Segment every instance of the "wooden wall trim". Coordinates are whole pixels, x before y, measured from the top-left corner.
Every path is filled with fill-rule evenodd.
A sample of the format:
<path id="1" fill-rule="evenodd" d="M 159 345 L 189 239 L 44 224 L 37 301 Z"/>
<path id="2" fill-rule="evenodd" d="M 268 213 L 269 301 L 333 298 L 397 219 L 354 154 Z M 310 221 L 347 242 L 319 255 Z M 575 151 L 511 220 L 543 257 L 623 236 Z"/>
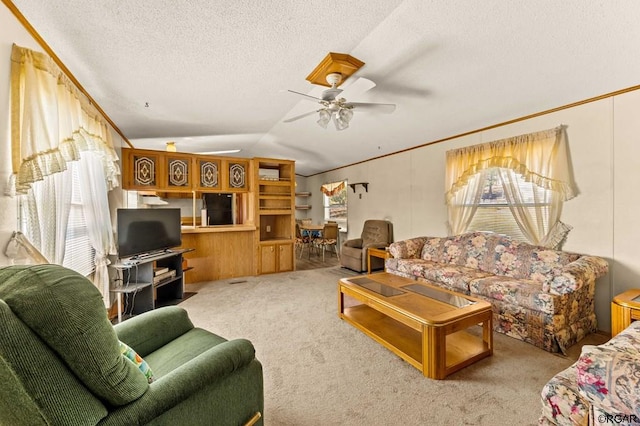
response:
<path id="1" fill-rule="evenodd" d="M 469 135 L 527 120 L 537 117 L 586 104 L 630 92 L 635 91 L 640 89 L 640 85 L 636 85 L 631 87 L 579 101 L 573 103 L 528 115 L 507 121 L 448 137 L 401 150 L 357 162 L 309 175 L 298 175 L 304 177 L 310 177 L 350 167 L 371 161 L 387 157 L 432 145 L 448 141 Z"/>

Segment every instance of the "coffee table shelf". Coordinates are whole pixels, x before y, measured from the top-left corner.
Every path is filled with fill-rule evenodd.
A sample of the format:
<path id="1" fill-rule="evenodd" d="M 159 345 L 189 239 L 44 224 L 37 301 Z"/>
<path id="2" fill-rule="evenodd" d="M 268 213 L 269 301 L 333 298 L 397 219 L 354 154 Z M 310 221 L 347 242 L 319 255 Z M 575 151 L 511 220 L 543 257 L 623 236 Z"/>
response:
<path id="1" fill-rule="evenodd" d="M 344 309 L 343 318 L 344 319 L 367 335 L 375 340 L 418 369 L 422 369 L 422 356 L 421 333 L 405 325 L 382 313 L 365 305 L 359 305 Z"/>
<path id="2" fill-rule="evenodd" d="M 431 297 L 406 290 L 417 281 L 385 273 L 349 279 L 345 277 L 339 281 L 339 316 L 422 372 L 428 378 L 441 379 L 493 353 L 492 316 L 491 305 L 487 302 L 467 296 L 463 296 L 425 283 L 431 292 Z M 452 296 L 465 299 L 461 307 L 442 301 Z"/>

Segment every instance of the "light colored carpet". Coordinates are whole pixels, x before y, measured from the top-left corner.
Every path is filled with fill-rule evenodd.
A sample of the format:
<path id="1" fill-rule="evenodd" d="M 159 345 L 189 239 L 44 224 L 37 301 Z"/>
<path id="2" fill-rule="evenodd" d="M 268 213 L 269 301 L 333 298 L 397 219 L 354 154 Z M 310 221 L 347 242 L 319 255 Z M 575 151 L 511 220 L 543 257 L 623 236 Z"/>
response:
<path id="1" fill-rule="evenodd" d="M 540 413 L 540 391 L 550 377 L 572 364 L 572 359 L 548 353 L 533 346 L 497 333 L 494 334 L 494 355 L 455 373 L 442 381 L 427 379 L 416 369 L 350 325 L 339 319 L 337 313 L 337 280 L 350 274 L 348 270 L 333 267 L 328 268 L 188 285 L 186 291 L 198 291 L 196 295 L 179 305 L 187 309 L 194 324 L 227 338 L 247 338 L 255 345 L 257 358 L 262 362 L 264 370 L 265 425 L 508 425 L 535 425 Z"/>

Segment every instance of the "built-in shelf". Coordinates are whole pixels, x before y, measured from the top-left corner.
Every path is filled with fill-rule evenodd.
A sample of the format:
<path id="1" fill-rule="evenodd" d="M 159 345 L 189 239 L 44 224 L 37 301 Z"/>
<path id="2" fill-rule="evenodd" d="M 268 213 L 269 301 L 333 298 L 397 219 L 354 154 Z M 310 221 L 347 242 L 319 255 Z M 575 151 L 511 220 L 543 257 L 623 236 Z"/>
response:
<path id="1" fill-rule="evenodd" d="M 368 187 L 369 183 L 367 182 L 359 182 L 355 183 L 350 183 L 349 185 L 355 194 L 356 190 L 356 187 L 359 185 L 363 186 L 363 187 L 367 193 L 368 191 Z"/>

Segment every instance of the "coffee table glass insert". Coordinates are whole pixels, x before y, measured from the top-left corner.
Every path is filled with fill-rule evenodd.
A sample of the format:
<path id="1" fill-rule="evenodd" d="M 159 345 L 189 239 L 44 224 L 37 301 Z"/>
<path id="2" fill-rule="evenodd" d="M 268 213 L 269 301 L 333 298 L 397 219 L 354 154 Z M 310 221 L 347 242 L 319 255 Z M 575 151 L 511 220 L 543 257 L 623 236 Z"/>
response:
<path id="1" fill-rule="evenodd" d="M 396 296 L 405 293 L 404 291 L 394 288 L 372 280 L 366 277 L 361 277 L 363 278 L 350 279 L 351 282 L 386 297 Z"/>
<path id="2" fill-rule="evenodd" d="M 418 284 L 404 285 L 402 288 L 448 304 L 459 308 L 467 306 L 476 303 L 475 301 L 456 295 L 435 290 L 435 289 Z"/>

